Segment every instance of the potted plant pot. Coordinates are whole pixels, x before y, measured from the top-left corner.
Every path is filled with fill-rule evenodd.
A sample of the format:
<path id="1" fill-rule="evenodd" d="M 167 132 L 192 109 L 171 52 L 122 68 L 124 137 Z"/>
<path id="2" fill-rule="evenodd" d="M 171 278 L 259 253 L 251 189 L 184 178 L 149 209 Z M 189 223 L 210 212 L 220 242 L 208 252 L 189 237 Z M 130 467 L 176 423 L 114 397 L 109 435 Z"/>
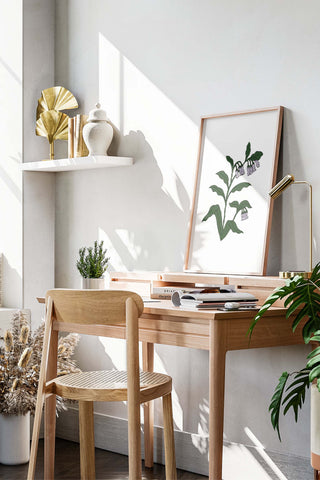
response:
<path id="1" fill-rule="evenodd" d="M 0 463 L 7 465 L 15 465 L 27 463 L 29 461 L 30 445 L 30 412 L 28 412 L 24 415 L 0 415 Z"/>
<path id="2" fill-rule="evenodd" d="M 105 279 L 104 277 L 96 278 L 83 278 L 82 276 L 82 288 L 85 289 L 104 289 L 106 288 L 105 284 L 106 285 Z"/>
<path id="3" fill-rule="evenodd" d="M 320 471 L 320 392 L 319 392 L 316 384 L 312 384 L 311 387 L 311 464 L 314 470 Z"/>

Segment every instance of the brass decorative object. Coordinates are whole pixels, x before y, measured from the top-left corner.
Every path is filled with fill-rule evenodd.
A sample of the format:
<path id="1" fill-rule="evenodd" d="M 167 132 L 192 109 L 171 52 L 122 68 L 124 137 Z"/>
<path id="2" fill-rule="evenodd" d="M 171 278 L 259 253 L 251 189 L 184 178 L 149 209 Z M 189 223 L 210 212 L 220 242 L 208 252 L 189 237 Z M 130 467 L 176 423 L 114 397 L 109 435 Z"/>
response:
<path id="1" fill-rule="evenodd" d="M 279 277 L 285 279 L 292 278 L 298 274 L 301 275 L 303 274 L 304 278 L 310 278 L 312 271 L 312 186 L 309 182 L 305 181 L 295 181 L 294 176 L 289 174 L 287 175 L 274 186 L 269 192 L 270 198 L 274 199 L 281 195 L 284 190 L 291 184 L 306 184 L 309 188 L 309 246 L 309 272 L 293 272 L 289 271 L 283 272 L 279 272 Z"/>
<path id="2" fill-rule="evenodd" d="M 54 159 L 54 140 L 60 139 L 63 140 L 68 140 L 68 118 L 69 118 L 66 114 L 53 110 L 48 111 L 44 111 L 40 116 L 36 123 L 36 135 L 47 137 L 50 145 L 50 160 Z"/>
<path id="3" fill-rule="evenodd" d="M 36 135 L 43 136 L 48 139 L 50 146 L 50 160 L 54 159 L 54 141 L 58 139 L 64 140 L 68 140 L 68 115 L 60 111 L 79 107 L 78 104 L 72 93 L 63 87 L 59 86 L 46 89 L 41 92 L 41 96 L 38 101 L 37 112 L 36 131 Z"/>
<path id="4" fill-rule="evenodd" d="M 88 156 L 89 152 L 83 138 L 83 129 L 84 125 L 86 125 L 88 119 L 88 115 L 83 115 L 78 114 L 75 118 L 74 135 L 75 135 L 74 144 L 74 156 L 77 157 Z"/>
<path id="5" fill-rule="evenodd" d="M 57 86 L 46 89 L 41 92 L 41 96 L 38 101 L 37 114 L 37 120 L 40 115 L 43 111 L 54 110 L 58 111 L 71 109 L 78 108 L 78 104 L 75 98 L 71 92 L 63 87 Z"/>

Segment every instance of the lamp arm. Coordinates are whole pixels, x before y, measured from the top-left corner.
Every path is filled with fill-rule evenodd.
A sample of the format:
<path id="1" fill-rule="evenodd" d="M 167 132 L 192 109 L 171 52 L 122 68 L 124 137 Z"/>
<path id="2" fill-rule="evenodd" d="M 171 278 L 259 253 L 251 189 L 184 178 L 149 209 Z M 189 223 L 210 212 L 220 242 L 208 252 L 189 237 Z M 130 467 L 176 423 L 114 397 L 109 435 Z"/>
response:
<path id="1" fill-rule="evenodd" d="M 310 272 L 312 272 L 312 243 L 313 239 L 312 237 L 313 233 L 312 224 L 312 186 L 309 182 L 305 181 L 295 181 L 292 183 L 297 184 L 304 184 L 308 185 L 309 189 L 309 205 L 310 229 L 309 233 L 310 237 L 310 250 L 309 248 L 310 256 L 309 260 L 310 268 Z"/>

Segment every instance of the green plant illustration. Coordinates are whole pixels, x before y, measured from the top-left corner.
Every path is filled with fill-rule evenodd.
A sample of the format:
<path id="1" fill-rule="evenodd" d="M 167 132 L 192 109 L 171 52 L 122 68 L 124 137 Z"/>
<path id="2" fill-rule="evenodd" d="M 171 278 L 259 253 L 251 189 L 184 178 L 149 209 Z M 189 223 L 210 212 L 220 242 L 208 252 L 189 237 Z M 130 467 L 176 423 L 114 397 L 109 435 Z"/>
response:
<path id="1" fill-rule="evenodd" d="M 236 224 L 236 219 L 241 211 L 241 221 L 248 219 L 248 209 L 252 208 L 248 200 L 244 199 L 240 201 L 236 200 L 230 201 L 230 196 L 251 186 L 251 183 L 244 181 L 237 182 L 238 178 L 245 174 L 245 165 L 247 170 L 247 176 L 252 175 L 260 166 L 260 162 L 263 152 L 257 151 L 251 154 L 251 143 L 248 142 L 245 153 L 245 158 L 243 162 L 239 161 L 235 162 L 231 157 L 227 155 L 226 159 L 231 168 L 230 177 L 223 169 L 215 174 L 221 179 L 224 184 L 223 188 L 217 185 L 211 185 L 209 188 L 215 193 L 223 199 L 224 204 L 222 210 L 220 204 L 215 204 L 210 207 L 207 213 L 202 220 L 202 222 L 207 221 L 210 217 L 215 216 L 219 235 L 221 242 L 231 231 L 238 234 L 244 233 Z"/>

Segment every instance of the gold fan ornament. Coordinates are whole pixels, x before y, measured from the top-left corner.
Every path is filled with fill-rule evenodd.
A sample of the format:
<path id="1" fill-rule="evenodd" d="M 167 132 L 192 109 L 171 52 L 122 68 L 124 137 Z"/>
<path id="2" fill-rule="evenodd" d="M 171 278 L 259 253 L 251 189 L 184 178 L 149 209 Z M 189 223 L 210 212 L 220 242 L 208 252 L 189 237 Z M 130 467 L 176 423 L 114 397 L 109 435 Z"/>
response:
<path id="1" fill-rule="evenodd" d="M 39 118 L 36 123 L 36 133 L 37 135 L 46 137 L 48 139 L 50 147 L 50 160 L 54 159 L 54 140 L 60 139 L 63 140 L 68 140 L 68 116 L 64 113 L 53 110 L 45 111 L 41 113 Z"/>
<path id="2" fill-rule="evenodd" d="M 37 112 L 36 131 L 36 135 L 43 136 L 48 139 L 50 146 L 50 160 L 54 159 L 54 141 L 58 139 L 64 140 L 68 140 L 68 115 L 60 111 L 63 110 L 78 108 L 78 104 L 75 98 L 70 91 L 61 86 L 57 86 L 46 89 L 41 92 L 41 96 L 38 101 Z"/>

